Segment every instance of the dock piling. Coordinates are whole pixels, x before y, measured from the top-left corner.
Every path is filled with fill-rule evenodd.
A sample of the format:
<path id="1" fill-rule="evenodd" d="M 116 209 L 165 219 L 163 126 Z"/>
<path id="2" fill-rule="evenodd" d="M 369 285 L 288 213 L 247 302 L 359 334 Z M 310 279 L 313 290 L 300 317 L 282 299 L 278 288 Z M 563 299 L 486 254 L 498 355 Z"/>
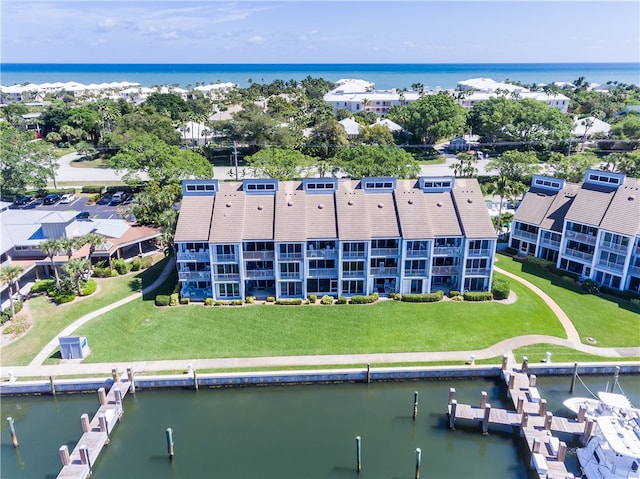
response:
<path id="1" fill-rule="evenodd" d="M 553 419 L 553 413 L 549 411 L 547 411 L 545 415 L 544 429 L 549 430 L 551 429 L 551 427 Z"/>
<path id="2" fill-rule="evenodd" d="M 13 446 L 15 448 L 19 447 L 19 444 L 15 430 L 14 421 L 13 417 L 7 417 L 7 421 L 9 428 L 10 433 Z"/>
<path id="3" fill-rule="evenodd" d="M 118 416 L 122 416 L 123 412 L 123 400 L 122 391 L 116 388 L 114 391 L 115 400 L 116 406 L 116 412 Z"/>
<path id="4" fill-rule="evenodd" d="M 545 399 L 541 399 L 539 403 L 539 410 L 538 412 L 539 416 L 545 416 L 547 409 L 547 400 Z"/>
<path id="5" fill-rule="evenodd" d="M 80 418 L 81 422 L 82 432 L 85 433 L 89 432 L 90 428 L 90 423 L 88 414 L 84 413 L 86 414 L 82 414 Z"/>
<path id="6" fill-rule="evenodd" d="M 56 391 L 54 382 L 52 376 L 49 376 L 50 389 L 50 393 L 54 396 L 56 395 Z"/>
<path id="7" fill-rule="evenodd" d="M 535 387 L 537 382 L 537 378 L 536 375 L 532 374 L 529 377 L 529 387 Z"/>
<path id="8" fill-rule="evenodd" d="M 504 371 L 506 371 L 508 367 L 508 361 L 509 357 L 508 354 L 504 354 L 502 360 L 502 368 L 500 368 Z"/>
<path id="9" fill-rule="evenodd" d="M 512 374 L 509 376 L 508 385 L 508 389 L 510 390 L 514 388 L 515 382 L 515 376 L 516 375 Z"/>
<path id="10" fill-rule="evenodd" d="M 574 363 L 574 367 L 572 379 L 569 392 L 573 394 L 574 390 L 576 379 L 578 375 L 578 362 Z"/>
<path id="11" fill-rule="evenodd" d="M 371 380 L 370 363 L 367 363 L 366 378 L 367 385 L 368 384 L 370 384 Z"/>
<path id="12" fill-rule="evenodd" d="M 525 356 L 524 355 L 522 359 L 521 372 L 526 374 L 528 370 L 528 358 Z"/>
<path id="13" fill-rule="evenodd" d="M 59 448 L 59 452 L 62 465 L 65 466 L 69 465 L 71 463 L 70 458 L 69 450 L 67 445 L 64 445 Z"/>
<path id="14" fill-rule="evenodd" d="M 449 391 L 449 397 L 448 402 L 449 406 L 451 404 L 454 399 L 455 401 L 456 389 L 454 388 L 450 388 Z"/>
<path id="15" fill-rule="evenodd" d="M 484 435 L 488 435 L 489 421 L 491 409 L 491 404 L 487 403 L 485 406 L 484 411 L 484 415 L 482 423 L 482 434 Z"/>
<path id="16" fill-rule="evenodd" d="M 415 479 L 419 479 L 420 475 L 421 455 L 421 449 L 416 447 L 415 452 L 415 458 L 416 462 L 415 467 Z"/>
<path id="17" fill-rule="evenodd" d="M 534 438 L 533 441 L 532 449 L 532 453 L 539 453 L 540 451 L 541 442 L 540 441 L 538 438 Z"/>
<path id="18" fill-rule="evenodd" d="M 413 413 L 412 418 L 415 420 L 417 416 L 418 410 L 418 391 L 414 391 Z"/>
<path id="19" fill-rule="evenodd" d="M 523 430 L 528 427 L 529 414 L 527 412 L 523 412 L 522 414 L 521 421 L 521 427 Z"/>
<path id="20" fill-rule="evenodd" d="M 135 390 L 134 373 L 132 368 L 127 368 L 127 373 L 128 379 L 130 383 L 129 391 L 133 394 L 135 394 Z"/>
<path id="21" fill-rule="evenodd" d="M 517 400 L 517 407 L 516 412 L 522 414 L 524 409 L 524 398 L 520 396 L 519 396 Z"/>
<path id="22" fill-rule="evenodd" d="M 81 445 L 79 449 L 80 456 L 82 465 L 83 464 L 88 465 L 89 469 L 89 476 L 92 475 L 92 466 L 90 457 L 89 452 L 89 448 L 85 445 Z"/>
<path id="23" fill-rule="evenodd" d="M 112 369 L 112 377 L 114 384 L 118 382 L 118 371 L 116 367 L 115 367 L 113 368 Z"/>
<path id="24" fill-rule="evenodd" d="M 194 388 L 197 392 L 199 387 L 198 381 L 197 374 L 197 373 L 196 369 L 193 369 L 193 374 Z"/>
<path id="25" fill-rule="evenodd" d="M 166 431 L 166 436 L 167 448 L 170 461 L 171 460 L 173 459 L 174 453 L 174 444 L 172 434 L 172 428 L 167 428 Z"/>
<path id="26" fill-rule="evenodd" d="M 595 423 L 593 419 L 590 418 L 586 420 L 586 422 L 582 441 L 585 446 L 593 433 L 594 425 Z"/>
<path id="27" fill-rule="evenodd" d="M 557 458 L 558 462 L 564 462 L 566 456 L 567 446 L 565 442 L 561 441 L 558 448 L 557 454 Z"/>
<path id="28" fill-rule="evenodd" d="M 362 464 L 361 461 L 361 436 L 356 436 L 356 470 L 359 474 L 361 471 Z"/>
<path id="29" fill-rule="evenodd" d="M 620 367 L 618 366 L 615 367 L 614 377 L 611 385 L 610 392 L 613 392 L 615 387 L 618 382 L 619 375 L 620 371 Z"/>
<path id="30" fill-rule="evenodd" d="M 104 388 L 102 387 L 98 389 L 98 396 L 100 405 L 102 406 L 106 405 L 107 402 L 106 397 L 106 393 Z"/>
<path id="31" fill-rule="evenodd" d="M 106 433 L 107 439 L 107 443 L 111 442 L 110 441 L 108 426 L 108 423 L 105 414 L 101 413 L 98 417 L 100 431 Z"/>
<path id="32" fill-rule="evenodd" d="M 586 404 L 585 406 L 584 404 L 579 406 L 579 412 L 578 410 L 577 420 L 579 423 L 583 423 L 585 420 L 587 409 Z"/>
<path id="33" fill-rule="evenodd" d="M 449 424 L 449 426 L 451 430 L 455 430 L 456 408 L 457 410 L 457 400 L 453 398 L 450 402 Z"/>
<path id="34" fill-rule="evenodd" d="M 488 395 L 486 391 L 482 391 L 481 393 L 480 408 L 484 410 L 487 402 L 487 397 Z"/>

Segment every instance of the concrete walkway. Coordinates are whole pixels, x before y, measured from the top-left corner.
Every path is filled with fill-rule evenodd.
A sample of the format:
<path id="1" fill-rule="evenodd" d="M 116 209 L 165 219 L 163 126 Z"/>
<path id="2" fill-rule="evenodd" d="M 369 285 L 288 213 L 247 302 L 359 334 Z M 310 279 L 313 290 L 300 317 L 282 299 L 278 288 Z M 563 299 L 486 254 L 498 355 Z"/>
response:
<path id="1" fill-rule="evenodd" d="M 149 373 L 161 371 L 185 371 L 190 363 L 196 370 L 238 368 L 251 369 L 261 367 L 277 368 L 282 367 L 295 367 L 368 364 L 413 363 L 443 361 L 460 361 L 462 365 L 470 360 L 472 354 L 476 360 L 499 357 L 506 353 L 512 356 L 512 350 L 534 344 L 550 344 L 567 347 L 584 353 L 611 358 L 640 357 L 640 347 L 602 348 L 581 343 L 577 331 L 565 313 L 548 295 L 531 283 L 523 279 L 496 267 L 497 271 L 525 285 L 541 297 L 555 313 L 563 325 L 567 334 L 567 339 L 543 335 L 528 335 L 507 339 L 482 350 L 450 351 L 331 355 L 287 356 L 240 358 L 227 358 L 180 360 L 139 361 L 110 363 L 82 363 L 78 360 L 68 360 L 56 365 L 42 365 L 44 361 L 53 354 L 58 345 L 57 337 L 49 343 L 34 359 L 28 366 L 4 367 L 0 369 L 0 375 L 7 378 L 9 371 L 16 377 L 38 377 L 76 375 L 110 375 L 112 367 L 116 367 L 122 371 L 131 366 L 136 373 Z M 132 294 L 120 301 L 84 316 L 63 330 L 59 335 L 69 335 L 79 327 L 94 318 L 121 305 L 139 298 L 162 283 L 174 268 L 174 262 L 170 261 L 156 281 L 139 293 Z M 546 358 L 529 358 L 533 362 Z"/>

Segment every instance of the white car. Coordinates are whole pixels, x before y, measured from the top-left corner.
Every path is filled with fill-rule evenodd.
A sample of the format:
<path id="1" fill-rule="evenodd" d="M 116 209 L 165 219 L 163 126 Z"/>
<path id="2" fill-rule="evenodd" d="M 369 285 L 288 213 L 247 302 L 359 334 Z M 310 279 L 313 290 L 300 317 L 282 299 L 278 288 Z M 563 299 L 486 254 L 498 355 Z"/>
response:
<path id="1" fill-rule="evenodd" d="M 62 204 L 67 204 L 72 202 L 76 200 L 76 195 L 74 194 L 65 194 L 61 197 L 60 202 Z"/>

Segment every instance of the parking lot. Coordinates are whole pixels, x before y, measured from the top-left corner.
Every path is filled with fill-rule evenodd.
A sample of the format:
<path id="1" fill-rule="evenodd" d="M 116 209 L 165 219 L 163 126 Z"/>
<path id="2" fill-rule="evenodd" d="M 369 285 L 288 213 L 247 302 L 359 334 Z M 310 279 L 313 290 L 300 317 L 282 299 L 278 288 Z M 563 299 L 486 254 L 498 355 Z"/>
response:
<path id="1" fill-rule="evenodd" d="M 119 217 L 116 211 L 117 204 L 102 202 L 87 206 L 88 196 L 77 196 L 76 199 L 68 203 L 57 202 L 51 205 L 44 205 L 42 199 L 36 199 L 24 205 L 11 205 L 10 209 L 33 209 L 55 211 L 67 211 L 72 210 L 80 212 L 89 212 L 89 218 L 111 219 Z M 127 205 L 131 203 L 132 198 L 129 198 L 119 205 Z"/>

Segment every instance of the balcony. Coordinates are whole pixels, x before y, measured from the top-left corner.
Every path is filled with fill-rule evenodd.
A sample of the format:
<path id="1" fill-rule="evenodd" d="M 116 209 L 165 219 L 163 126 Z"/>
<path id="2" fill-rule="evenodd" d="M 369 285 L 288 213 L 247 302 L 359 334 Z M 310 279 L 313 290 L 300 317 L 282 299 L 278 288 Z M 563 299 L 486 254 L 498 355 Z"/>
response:
<path id="1" fill-rule="evenodd" d="M 434 247 L 433 255 L 438 255 L 455 256 L 460 255 L 462 249 L 458 246 L 436 246 L 438 247 Z"/>
<path id="2" fill-rule="evenodd" d="M 230 262 L 237 263 L 238 260 L 235 254 L 216 254 L 215 258 L 215 262 Z"/>
<path id="3" fill-rule="evenodd" d="M 570 256 L 570 257 L 579 259 L 590 263 L 593 259 L 593 253 L 588 253 L 580 251 L 573 249 L 567 248 L 564 254 L 566 256 Z"/>
<path id="4" fill-rule="evenodd" d="M 224 273 L 218 274 L 217 272 L 214 276 L 214 280 L 217 281 L 228 281 L 237 282 L 241 279 L 239 273 Z"/>
<path id="5" fill-rule="evenodd" d="M 298 272 L 280 272 L 280 279 L 300 279 L 301 274 L 298 270 Z"/>
<path id="6" fill-rule="evenodd" d="M 366 251 L 343 251 L 342 255 L 343 259 L 350 259 L 365 258 L 367 255 Z"/>
<path id="7" fill-rule="evenodd" d="M 432 275 L 445 276 L 458 275 L 460 272 L 460 266 L 432 266 Z"/>
<path id="8" fill-rule="evenodd" d="M 337 277 L 338 272 L 338 268 L 309 268 L 307 272 L 307 277 L 313 278 L 322 277 Z"/>
<path id="9" fill-rule="evenodd" d="M 374 267 L 370 268 L 370 274 L 374 276 L 397 276 L 398 274 L 398 267 L 396 266 L 394 267 Z"/>
<path id="10" fill-rule="evenodd" d="M 406 269 L 405 272 L 405 276 L 408 277 L 427 277 L 428 275 L 428 270 L 424 268 L 420 269 Z"/>
<path id="11" fill-rule="evenodd" d="M 532 243 L 536 243 L 537 241 L 538 235 L 537 233 L 533 233 L 519 229 L 514 229 L 512 232 L 512 236 L 515 238 L 522 239 Z"/>
<path id="12" fill-rule="evenodd" d="M 624 268 L 624 263 L 619 263 L 601 260 L 599 260 L 597 264 L 598 267 L 602 267 L 611 270 L 616 271 L 621 273 Z"/>
<path id="13" fill-rule="evenodd" d="M 179 271 L 178 273 L 179 277 L 179 281 L 211 281 L 211 271 Z"/>
<path id="14" fill-rule="evenodd" d="M 488 257 L 492 255 L 493 253 L 494 252 L 490 249 L 469 249 L 468 252 L 468 256 L 471 257 Z"/>
<path id="15" fill-rule="evenodd" d="M 560 241 L 553 240 L 549 238 L 547 238 L 543 236 L 540 241 L 540 245 L 545 247 L 552 248 L 558 250 L 560 249 Z"/>
<path id="16" fill-rule="evenodd" d="M 343 278 L 362 278 L 366 275 L 365 274 L 364 270 L 357 270 L 353 271 L 343 270 L 342 275 Z"/>
<path id="17" fill-rule="evenodd" d="M 315 249 L 311 250 L 307 249 L 306 252 L 306 258 L 333 258 L 337 257 L 337 249 Z"/>
<path id="18" fill-rule="evenodd" d="M 176 256 L 177 261 L 188 261 L 205 262 L 209 262 L 210 258 L 209 257 L 209 250 L 204 251 L 196 252 L 178 252 Z"/>
<path id="19" fill-rule="evenodd" d="M 299 252 L 279 253 L 279 259 L 282 260 L 300 260 L 303 258 L 303 254 L 301 251 Z"/>
<path id="20" fill-rule="evenodd" d="M 490 269 L 486 268 L 466 268 L 465 271 L 465 275 L 470 276 L 489 276 L 491 271 Z"/>
<path id="21" fill-rule="evenodd" d="M 260 270 L 245 270 L 245 279 L 250 279 L 267 278 L 274 279 L 274 269 L 262 269 Z"/>
<path id="22" fill-rule="evenodd" d="M 414 250 L 406 250 L 406 257 L 409 258 L 428 258 L 429 256 L 429 250 L 425 248 L 426 249 Z"/>
<path id="23" fill-rule="evenodd" d="M 572 240 L 591 245 L 596 245 L 596 236 L 594 235 L 586 234 L 568 230 L 565 233 L 565 237 Z"/>
<path id="24" fill-rule="evenodd" d="M 397 257 L 399 253 L 399 249 L 397 248 L 372 248 L 371 252 L 371 256 L 382 256 L 386 257 L 391 256 Z"/>
<path id="25" fill-rule="evenodd" d="M 640 277 L 640 266 L 634 266 L 629 268 L 629 275 L 635 276 L 636 277 Z"/>
<path id="26" fill-rule="evenodd" d="M 628 247 L 620 244 L 607 241 L 603 241 L 600 243 L 600 247 L 609 251 L 623 255 L 627 254 Z"/>
<path id="27" fill-rule="evenodd" d="M 275 255 L 273 250 L 267 250 L 263 251 L 243 251 L 243 259 L 248 260 L 274 260 Z"/>

